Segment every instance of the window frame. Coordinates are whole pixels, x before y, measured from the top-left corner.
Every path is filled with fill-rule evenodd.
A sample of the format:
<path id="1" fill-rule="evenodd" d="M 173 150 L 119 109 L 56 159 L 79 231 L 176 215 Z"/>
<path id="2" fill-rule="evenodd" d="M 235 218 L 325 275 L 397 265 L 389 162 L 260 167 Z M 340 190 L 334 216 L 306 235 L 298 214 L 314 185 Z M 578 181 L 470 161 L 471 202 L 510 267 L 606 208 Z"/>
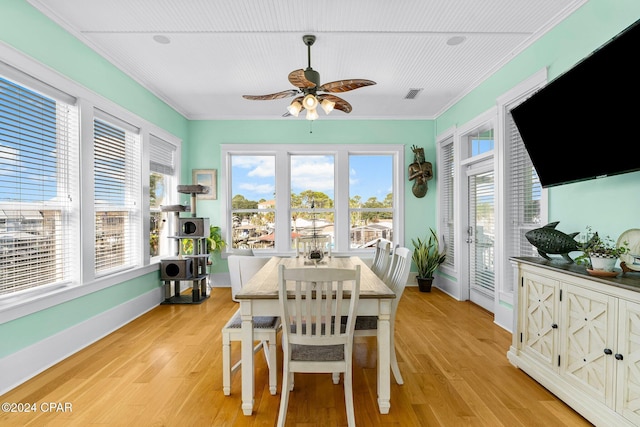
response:
<path id="1" fill-rule="evenodd" d="M 78 256 L 73 260 L 77 280 L 46 289 L 40 287 L 12 293 L 0 296 L 0 324 L 34 313 L 148 274 L 158 270 L 158 259 L 151 260 L 149 256 L 149 133 L 177 146 L 175 176 L 180 177 L 181 139 L 118 105 L 7 45 L 0 44 L 0 56 L 3 64 L 16 70 L 27 79 L 46 85 L 75 98 L 79 117 L 78 145 L 79 159 L 71 173 L 79 182 L 78 193 L 75 200 L 80 200 L 75 210 L 77 229 L 76 235 Z M 139 230 L 140 260 L 135 267 L 98 277 L 94 272 L 94 260 L 92 255 L 94 242 L 93 237 L 93 168 L 79 165 L 93 165 L 93 151 L 86 148 L 92 146 L 94 109 L 99 109 L 139 128 L 141 137 L 141 161 L 139 167 L 140 197 L 138 201 L 142 218 L 142 229 Z M 11 76 L 11 80 L 26 87 L 30 87 L 29 83 Z"/>
<path id="2" fill-rule="evenodd" d="M 0 62 L 0 75 L 12 86 L 16 88 L 16 93 L 9 89 L 7 93 L 15 93 L 18 97 L 9 106 L 23 105 L 18 109 L 10 109 L 7 118 L 15 115 L 26 118 L 19 123 L 26 128 L 28 123 L 38 126 L 44 124 L 47 120 L 39 120 L 31 114 L 22 114 L 29 111 L 21 101 L 25 95 L 38 106 L 41 99 L 44 103 L 55 102 L 55 106 L 47 111 L 55 110 L 54 127 L 55 133 L 48 142 L 55 141 L 51 152 L 56 154 L 35 159 L 31 144 L 36 144 L 36 148 L 46 152 L 47 137 L 19 138 L 17 151 L 28 153 L 22 166 L 16 169 L 26 169 L 25 179 L 18 178 L 24 191 L 19 191 L 20 200 L 0 202 L 0 208 L 14 214 L 32 211 L 57 212 L 56 219 L 46 221 L 42 216 L 42 226 L 32 230 L 41 232 L 40 237 L 46 237 L 45 222 L 55 231 L 53 236 L 48 236 L 54 247 L 47 255 L 55 263 L 53 269 L 42 264 L 42 259 L 35 261 L 40 267 L 32 270 L 40 274 L 47 271 L 57 277 L 54 281 L 35 284 L 13 285 L 5 287 L 10 291 L 0 293 L 0 297 L 5 298 L 18 294 L 49 292 L 78 282 L 79 275 L 73 264 L 79 255 L 76 232 L 78 225 L 77 211 L 79 192 L 72 166 L 78 163 L 79 146 L 78 133 L 78 111 L 75 97 L 39 81 L 6 63 Z M 34 188 L 28 176 L 33 175 L 44 177 L 55 169 L 55 197 L 52 199 L 24 200 L 45 190 L 41 187 Z M 29 282 L 29 272 L 19 271 L 15 272 L 22 282 Z M 8 138 L 12 128 L 10 124 L 6 129 Z M 24 267 L 25 258 L 17 260 Z M 29 245 L 29 251 L 33 250 L 35 246 Z M 22 217 L 27 223 L 32 220 Z M 18 231 L 25 231 L 21 226 Z M 32 258 L 28 263 L 34 263 Z"/>
<path id="3" fill-rule="evenodd" d="M 498 127 L 500 136 L 497 140 L 499 145 L 498 156 L 498 166 L 502 178 L 497 189 L 500 196 L 501 215 L 503 219 L 500 224 L 500 256 L 503 262 L 499 270 L 496 270 L 496 278 L 501 287 L 495 289 L 499 296 L 500 301 L 510 304 L 514 303 L 515 290 L 513 285 L 516 281 L 515 271 L 508 261 L 508 257 L 518 255 L 508 253 L 513 244 L 513 229 L 508 222 L 512 216 L 509 211 L 513 202 L 513 196 L 508 180 L 513 171 L 510 155 L 511 150 L 509 146 L 512 142 L 510 137 L 509 122 L 508 118 L 511 109 L 518 105 L 547 83 L 547 69 L 543 68 L 529 77 L 496 99 L 498 114 Z M 540 203 L 540 221 L 542 226 L 548 222 L 548 190 L 542 187 Z"/>
<path id="4" fill-rule="evenodd" d="M 446 233 L 446 242 L 442 242 L 447 245 L 447 260 L 439 267 L 442 271 L 452 276 L 457 276 L 458 264 L 458 243 L 457 239 L 458 229 L 457 215 L 459 208 L 456 199 L 459 190 L 458 185 L 459 177 L 457 166 L 458 157 L 455 149 L 454 130 L 450 130 L 442 135 L 436 143 L 438 164 L 441 166 L 438 169 L 438 222 L 439 226 L 438 231 L 439 235 Z M 448 206 L 444 210 L 443 206 Z"/>
<path id="5" fill-rule="evenodd" d="M 225 177 L 221 190 L 221 228 L 225 240 L 230 241 L 232 227 L 231 226 L 231 155 L 275 155 L 276 194 L 291 194 L 290 173 L 290 155 L 333 155 L 335 163 L 334 192 L 334 207 L 335 215 L 333 256 L 369 255 L 372 251 L 363 248 L 351 249 L 349 242 L 349 220 L 350 216 L 349 197 L 349 155 L 377 155 L 384 154 L 392 156 L 393 196 L 393 211 L 394 224 L 393 228 L 394 244 L 404 245 L 404 199 L 405 195 L 404 180 L 404 158 L 405 146 L 401 144 L 317 144 L 310 145 L 281 144 L 221 144 L 221 176 Z M 290 196 L 276 198 L 276 230 L 290 230 Z M 273 250 L 264 250 L 265 254 L 277 256 L 290 256 L 296 252 L 291 246 L 288 239 L 276 239 Z M 289 236 L 289 231 L 285 231 L 285 235 Z M 285 215 L 277 214 L 285 211 Z"/>
<path id="6" fill-rule="evenodd" d="M 144 151 L 150 156 L 148 162 L 142 162 L 149 164 L 149 170 L 147 178 L 149 181 L 149 193 L 147 197 L 149 209 L 143 213 L 143 224 L 148 226 L 149 234 L 151 234 L 151 225 L 150 223 L 152 214 L 159 214 L 161 221 L 164 217 L 164 226 L 160 226 L 160 232 L 158 236 L 160 249 L 157 255 L 151 255 L 150 242 L 151 237 L 149 236 L 148 252 L 144 252 L 144 258 L 149 260 L 150 263 L 159 262 L 163 257 L 175 255 L 175 242 L 169 236 L 175 235 L 173 220 L 174 216 L 173 213 L 163 213 L 160 206 L 165 205 L 175 205 L 178 198 L 177 192 L 172 190 L 177 188 L 179 182 L 178 175 L 180 168 L 177 157 L 180 149 L 180 144 L 176 141 L 170 142 L 163 138 L 151 133 L 148 139 L 149 150 Z M 151 185 L 150 180 L 153 173 L 163 176 L 165 180 L 165 198 L 162 204 L 155 207 L 151 206 Z M 155 151 L 161 153 L 155 156 L 151 154 Z M 156 165 L 152 166 L 154 162 L 154 156 Z M 172 158 L 170 159 L 165 157 L 166 155 Z"/>

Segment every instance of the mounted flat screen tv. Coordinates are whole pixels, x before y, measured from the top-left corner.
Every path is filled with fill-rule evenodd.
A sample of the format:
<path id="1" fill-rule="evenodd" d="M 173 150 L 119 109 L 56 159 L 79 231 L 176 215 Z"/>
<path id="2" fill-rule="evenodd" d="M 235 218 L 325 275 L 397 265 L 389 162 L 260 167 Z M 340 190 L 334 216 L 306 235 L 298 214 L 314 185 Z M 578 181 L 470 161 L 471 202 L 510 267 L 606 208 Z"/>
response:
<path id="1" fill-rule="evenodd" d="M 640 54 L 640 19 L 566 72 L 553 80 L 511 111 L 514 120 L 543 187 L 547 187 L 640 170 L 640 69 L 637 65 Z"/>

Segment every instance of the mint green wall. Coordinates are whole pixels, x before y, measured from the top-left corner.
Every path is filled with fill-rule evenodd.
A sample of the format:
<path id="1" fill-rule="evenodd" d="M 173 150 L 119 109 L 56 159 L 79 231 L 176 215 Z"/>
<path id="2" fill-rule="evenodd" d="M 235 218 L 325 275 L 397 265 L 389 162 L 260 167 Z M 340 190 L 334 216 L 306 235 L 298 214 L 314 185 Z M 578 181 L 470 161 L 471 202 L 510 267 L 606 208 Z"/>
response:
<path id="1" fill-rule="evenodd" d="M 74 300 L 69 301 L 39 312 L 13 320 L 2 325 L 0 329 L 0 359 L 19 350 L 93 317 L 112 308 L 119 306 L 125 302 L 142 295 L 158 287 L 160 283 L 159 273 L 155 272 L 138 278 L 121 283 Z"/>
<path id="2" fill-rule="evenodd" d="M 557 77 L 618 33 L 640 18 L 640 0 L 589 0 L 586 4 L 530 47 L 512 60 L 459 102 L 439 117 L 436 122 L 436 134 L 455 125 L 459 126 L 496 105 L 496 98 L 544 67 L 548 67 L 549 80 Z M 549 221 L 560 221 L 558 228 L 566 233 L 584 231 L 587 224 L 614 239 L 629 228 L 640 228 L 640 197 L 638 193 L 640 186 L 640 172 L 549 188 Z M 607 141 L 607 126 L 629 126 L 629 138 L 638 139 L 634 124 L 618 123 L 594 123 L 583 129 L 576 129 L 576 139 L 567 143 L 572 150 L 594 150 L 594 161 L 597 161 L 597 150 L 604 146 L 616 150 L 616 141 Z M 636 155 L 621 151 L 620 155 Z M 569 153 L 566 161 L 572 161 Z"/>
<path id="3" fill-rule="evenodd" d="M 446 112 L 436 121 L 372 121 L 332 120 L 322 117 L 313 124 L 313 133 L 309 135 L 309 123 L 305 120 L 244 121 L 188 121 L 80 42 L 45 17 L 23 0 L 5 0 L 0 3 L 0 40 L 8 44 L 171 133 L 183 140 L 183 182 L 190 182 L 191 168 L 220 168 L 220 144 L 227 143 L 372 143 L 377 144 L 396 143 L 405 144 L 405 156 L 409 163 L 412 158 L 411 145 L 424 146 L 427 159 L 437 168 L 435 160 L 434 135 L 453 125 L 461 125 L 494 105 L 497 97 L 541 68 L 548 66 L 550 79 L 558 75 L 640 16 L 640 0 L 591 0 L 576 13 Z M 560 220 L 563 231 L 578 231 L 588 224 L 608 234 L 617 235 L 626 229 L 639 226 L 637 214 L 640 210 L 640 199 L 637 194 L 640 172 L 601 180 L 568 185 L 550 190 L 549 218 Z M 159 278 L 156 272 L 16 320 L 2 325 L 0 336 L 0 358 L 145 293 L 159 285 Z M 405 240 L 426 233 L 427 227 L 434 226 L 436 179 L 429 182 L 430 190 L 424 199 L 415 199 L 406 180 Z M 628 124 L 602 124 L 601 128 L 577 130 L 576 141 L 570 141 L 580 150 L 606 142 L 606 126 Z M 220 216 L 219 201 L 201 201 L 198 205 L 198 212 L 211 217 L 214 225 Z"/>
<path id="4" fill-rule="evenodd" d="M 414 144 L 424 148 L 426 158 L 434 164 L 434 174 L 437 168 L 435 160 L 434 129 L 434 121 L 387 120 L 377 121 L 355 120 L 331 120 L 322 116 L 310 127 L 310 123 L 304 119 L 288 119 L 257 121 L 191 121 L 189 127 L 190 140 L 188 146 L 183 148 L 183 179 L 190 179 L 190 169 L 212 168 L 220 170 L 220 145 L 234 143 L 272 144 L 404 144 L 406 164 L 413 162 L 413 153 L 410 147 Z M 430 189 L 424 198 L 418 199 L 413 196 L 405 169 L 405 244 L 413 236 L 425 236 L 428 228 L 435 226 L 436 184 L 435 178 L 429 182 Z M 222 214 L 219 201 L 199 201 L 197 208 L 198 215 L 209 216 L 213 224 L 218 224 Z M 226 263 L 219 263 L 214 267 L 214 271 L 226 271 Z M 218 174 L 219 188 L 223 177 Z M 337 110 L 331 114 L 344 114 Z"/>
<path id="5" fill-rule="evenodd" d="M 182 139 L 187 139 L 188 121 L 160 100 L 28 4 L 25 0 L 3 0 L 0 4 L 0 40 L 119 105 Z M 0 358 L 26 347 L 54 334 L 152 290 L 161 284 L 158 271 L 149 274 L 4 324 L 0 330 Z"/>

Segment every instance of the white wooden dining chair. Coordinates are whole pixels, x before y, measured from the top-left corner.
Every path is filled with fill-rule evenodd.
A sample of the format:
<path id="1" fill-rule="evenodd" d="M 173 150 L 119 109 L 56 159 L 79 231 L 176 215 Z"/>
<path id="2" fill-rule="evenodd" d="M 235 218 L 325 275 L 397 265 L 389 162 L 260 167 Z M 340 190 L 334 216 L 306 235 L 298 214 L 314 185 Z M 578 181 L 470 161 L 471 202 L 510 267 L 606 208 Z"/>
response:
<path id="1" fill-rule="evenodd" d="M 360 265 L 353 269 L 335 268 L 289 268 L 279 265 L 279 301 L 283 326 L 282 342 L 283 346 L 283 378 L 282 393 L 277 425 L 281 427 L 285 425 L 290 391 L 294 388 L 294 373 L 343 373 L 345 401 L 348 426 L 355 426 L 355 418 L 352 385 L 352 354 L 354 325 L 360 290 Z M 343 326 L 340 320 L 347 303 L 348 313 Z M 349 298 L 344 298 L 343 290 L 350 290 Z"/>
<path id="2" fill-rule="evenodd" d="M 404 247 L 397 247 L 394 251 L 390 268 L 389 273 L 385 278 L 385 284 L 395 292 L 396 298 L 392 300 L 391 306 L 390 325 L 391 369 L 398 384 L 403 384 L 403 379 L 400 372 L 397 360 L 394 337 L 395 331 L 395 320 L 398 306 L 407 282 L 410 270 L 412 257 L 412 251 Z M 356 319 L 354 336 L 377 336 L 377 316 L 358 316 Z"/>
<path id="3" fill-rule="evenodd" d="M 277 359 L 276 346 L 277 334 L 281 326 L 280 318 L 276 316 L 257 316 L 253 318 L 254 330 L 254 339 L 259 342 L 254 348 L 254 354 L 263 349 L 269 372 L 269 388 L 272 395 L 277 393 Z M 239 308 L 222 328 L 223 387 L 224 395 L 230 395 L 231 389 L 231 376 L 241 365 L 241 359 L 231 366 L 231 341 L 241 342 L 241 329 L 242 323 Z M 269 261 L 269 257 L 261 257 L 233 255 L 228 257 L 230 274 L 233 269 L 241 288 L 257 271 Z"/>
<path id="4" fill-rule="evenodd" d="M 303 256 L 305 257 L 309 254 L 310 250 L 315 249 L 314 245 L 318 245 L 318 249 L 322 250 L 324 255 L 326 253 L 330 258 L 331 254 L 331 235 L 319 235 L 317 236 L 303 236 L 297 237 L 295 242 L 296 250 L 296 256 Z"/>
<path id="5" fill-rule="evenodd" d="M 375 252 L 371 267 L 371 269 L 379 278 L 383 279 L 386 274 L 387 274 L 391 258 L 390 256 L 392 247 L 392 242 L 388 240 L 380 238 L 376 243 L 375 248 Z"/>
<path id="6" fill-rule="evenodd" d="M 237 302 L 236 295 L 241 289 L 243 284 L 247 282 L 258 270 L 268 262 L 269 258 L 267 257 L 255 257 L 252 252 L 234 253 L 227 257 L 231 286 L 232 300 Z"/>

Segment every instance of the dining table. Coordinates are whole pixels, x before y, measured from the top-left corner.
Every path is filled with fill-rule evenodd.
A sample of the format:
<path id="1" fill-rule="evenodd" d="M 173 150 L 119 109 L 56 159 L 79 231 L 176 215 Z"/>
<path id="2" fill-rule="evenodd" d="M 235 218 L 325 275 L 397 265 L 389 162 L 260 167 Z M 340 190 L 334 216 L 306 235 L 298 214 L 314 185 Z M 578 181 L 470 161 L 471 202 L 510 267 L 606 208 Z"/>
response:
<path id="1" fill-rule="evenodd" d="M 343 257 L 332 256 L 317 260 L 310 260 L 304 257 L 272 257 L 242 288 L 235 296 L 240 304 L 240 313 L 242 321 L 241 338 L 242 411 L 247 417 L 253 413 L 255 392 L 253 316 L 280 316 L 281 312 L 278 293 L 278 266 L 282 264 L 287 268 L 353 268 L 360 264 L 360 289 L 357 315 L 368 316 L 377 316 L 377 400 L 380 414 L 388 414 L 390 409 L 390 357 L 391 345 L 390 326 L 391 304 L 396 295 L 369 267 L 366 262 L 357 256 Z M 345 315 L 349 304 L 345 304 Z M 349 292 L 345 292 L 345 297 L 349 296 Z M 293 304 L 293 299 L 288 300 Z"/>

